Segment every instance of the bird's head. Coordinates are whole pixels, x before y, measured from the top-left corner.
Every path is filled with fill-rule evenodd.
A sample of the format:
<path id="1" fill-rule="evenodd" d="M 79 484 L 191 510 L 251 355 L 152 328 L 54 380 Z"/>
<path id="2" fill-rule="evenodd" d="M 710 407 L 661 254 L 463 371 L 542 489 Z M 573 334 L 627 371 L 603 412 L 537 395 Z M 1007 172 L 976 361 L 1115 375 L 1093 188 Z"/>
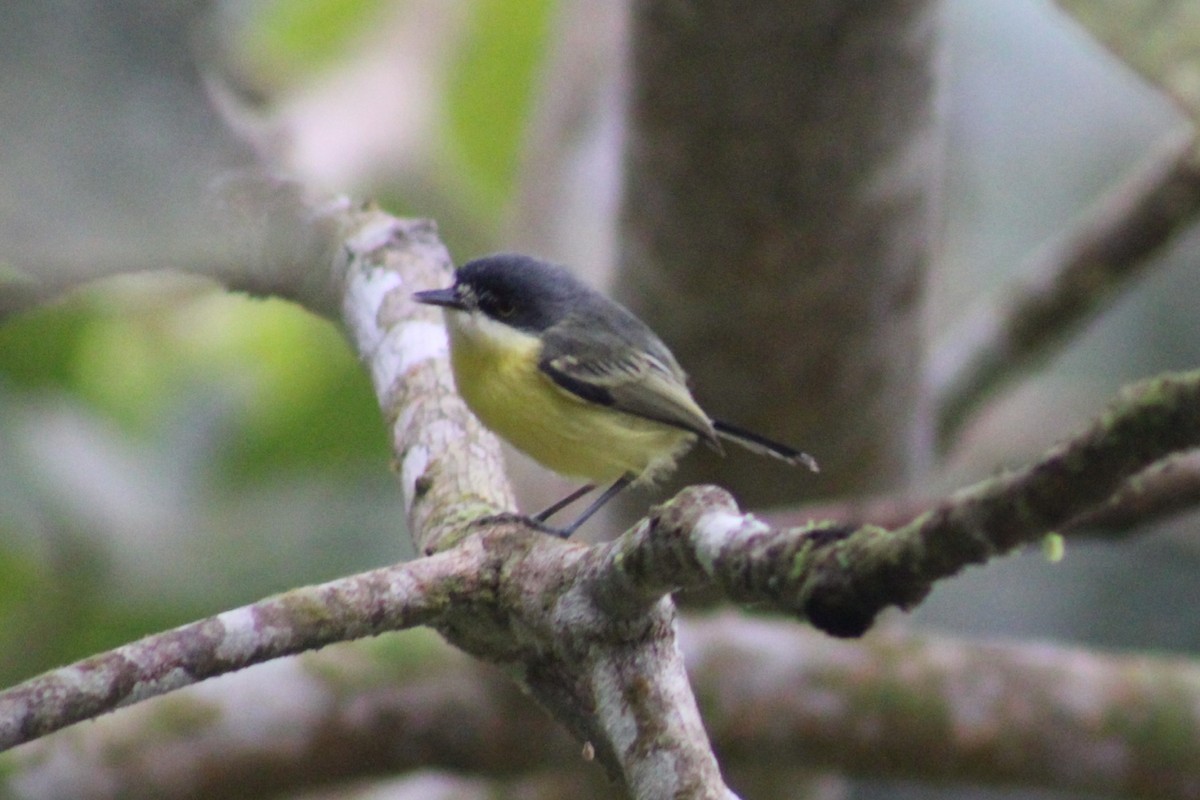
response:
<path id="1" fill-rule="evenodd" d="M 513 254 L 496 254 L 470 261 L 456 271 L 454 284 L 448 288 L 418 292 L 413 297 L 419 302 L 471 315 L 479 315 L 526 333 L 535 334 L 557 323 L 572 309 L 574 301 L 590 291 L 564 268 L 525 255 Z"/>

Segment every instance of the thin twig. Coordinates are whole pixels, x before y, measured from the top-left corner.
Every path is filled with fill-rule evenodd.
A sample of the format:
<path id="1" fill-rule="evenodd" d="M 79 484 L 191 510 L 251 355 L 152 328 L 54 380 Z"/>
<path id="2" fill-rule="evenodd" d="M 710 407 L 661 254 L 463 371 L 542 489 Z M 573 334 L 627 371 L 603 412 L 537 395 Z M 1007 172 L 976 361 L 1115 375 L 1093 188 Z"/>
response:
<path id="1" fill-rule="evenodd" d="M 1171 455 L 1125 481 L 1107 501 L 1083 513 L 1061 526 L 1057 532 L 1073 538 L 1123 538 L 1148 529 L 1152 525 L 1200 507 L 1200 451 Z M 760 516 L 773 527 L 782 528 L 799 526 L 815 520 L 829 520 L 853 528 L 869 524 L 885 528 L 900 527 L 934 507 L 941 499 L 931 495 L 903 492 L 848 500 L 804 505 L 791 509 L 766 512 Z"/>
<path id="2" fill-rule="evenodd" d="M 1177 130 L 1153 152 L 1147 163 L 1095 205 L 1067 234 L 1041 248 L 1022 272 L 1024 282 L 993 302 L 976 309 L 936 348 L 930 360 L 930 380 L 937 415 L 939 444 L 945 449 L 986 397 L 1053 353 L 1067 337 L 1107 307 L 1126 284 L 1155 262 L 1154 257 L 1200 215 L 1200 164 L 1193 156 L 1194 130 L 1186 126 Z"/>
<path id="3" fill-rule="evenodd" d="M 1179 106 L 1195 123 L 1200 124 L 1200 83 L 1194 79 L 1200 67 L 1200 50 L 1197 46 L 1196 8 L 1193 0 L 1140 0 L 1134 4 L 1126 0 L 1057 0 L 1057 4 L 1067 11 L 1126 66 L 1134 70 L 1148 83 L 1159 88 Z"/>

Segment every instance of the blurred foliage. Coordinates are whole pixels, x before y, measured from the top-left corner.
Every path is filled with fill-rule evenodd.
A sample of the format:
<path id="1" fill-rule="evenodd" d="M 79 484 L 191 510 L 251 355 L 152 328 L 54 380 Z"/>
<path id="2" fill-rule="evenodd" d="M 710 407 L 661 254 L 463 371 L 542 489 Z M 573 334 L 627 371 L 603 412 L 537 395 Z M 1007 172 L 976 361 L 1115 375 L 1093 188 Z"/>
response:
<path id="1" fill-rule="evenodd" d="M 73 383 L 72 376 L 76 352 L 85 337 L 87 327 L 95 316 L 80 304 L 71 303 L 44 310 L 27 313 L 10 320 L 0 327 L 0 373 L 7 383 L 28 388 L 69 388 Z"/>
<path id="2" fill-rule="evenodd" d="M 38 547 L 20 546 L 16 533 L 0 523 L 0 644 L 0 686 L 9 686 L 44 669 L 75 660 L 177 625 L 196 609 L 180 607 L 178 603 L 127 605 L 107 582 L 105 558 L 94 543 L 64 530 L 42 531 Z"/>
<path id="3" fill-rule="evenodd" d="M 314 71 L 335 65 L 351 51 L 355 41 L 371 28 L 371 24 L 388 4 L 385 0 L 265 0 L 249 4 L 249 14 L 237 32 L 235 48 L 256 81 L 261 85 L 274 85 L 299 80 Z"/>
<path id="4" fill-rule="evenodd" d="M 153 436 L 180 411 L 189 409 L 197 397 L 208 400 L 221 393 L 238 406 L 229 418 L 236 427 L 213 470 L 240 484 L 276 469 L 336 465 L 357 457 L 387 463 L 387 444 L 369 381 L 336 327 L 283 301 L 249 299 L 193 286 L 186 293 L 163 291 L 161 279 L 139 278 L 96 289 L 60 305 L 24 315 L 0 327 L 0 373 L 13 388 L 63 391 L 74 396 L 136 436 Z"/>
<path id="5" fill-rule="evenodd" d="M 230 296 L 208 282 L 177 276 L 150 275 L 109 280 L 0 325 L 0 654 L 0 684 L 299 583 L 318 581 L 404 556 L 403 509 L 389 466 L 388 438 L 367 376 L 335 325 L 281 301 Z M 433 157 L 441 163 L 422 181 L 381 188 L 399 208 L 434 218 L 449 197 L 472 250 L 484 247 L 511 195 L 553 11 L 554 0 L 470 0 L 436 9 L 458 20 L 454 53 L 447 59 Z M 397 4 L 380 0 L 225 0 L 217 17 L 230 55 L 249 86 L 271 93 L 353 64 L 362 47 L 393 22 Z"/>
<path id="6" fill-rule="evenodd" d="M 453 252 L 477 253 L 490 248 L 513 194 L 552 25 L 558 9 L 557 0 L 458 0 L 442 3 L 441 14 L 456 21 L 452 52 L 439 79 L 440 106 L 427 144 L 434 167 L 403 175 L 403 185 L 371 182 L 371 194 L 386 207 L 397 214 L 427 216 L 442 220 L 442 231 Z M 310 80 L 315 73 L 346 66 L 373 35 L 398 24 L 430 24 L 427 16 L 417 12 L 408 20 L 401 13 L 418 4 L 413 0 L 318 0 L 271 0 L 247 4 L 250 13 L 242 13 L 232 49 L 245 83 L 269 91 Z"/>
<path id="7" fill-rule="evenodd" d="M 470 182 L 482 213 L 494 215 L 501 211 L 514 190 L 521 146 L 533 103 L 539 68 L 546 54 L 549 28 L 555 6 L 554 0 L 472 0 L 470 25 L 450 77 L 446 99 L 448 126 L 447 135 L 449 149 Z"/>
<path id="8" fill-rule="evenodd" d="M 109 282 L 0 325 L 0 684 L 301 582 L 318 581 L 402 557 L 403 509 L 388 467 L 388 441 L 367 377 L 335 326 L 284 303 L 231 296 L 202 281 L 156 276 Z M 948 21 L 962 39 L 954 44 L 944 259 L 930 283 L 947 320 L 984 291 L 1003 284 L 1030 248 L 1067 223 L 1153 135 L 1155 105 L 1124 77 L 1116 92 L 1110 67 L 1076 66 L 1080 53 L 1035 4 L 959 0 Z M 446 65 L 427 170 L 380 188 L 390 210 L 437 218 L 457 257 L 490 247 L 512 194 L 558 5 L 553 0 L 463 0 L 445 5 L 463 18 Z M 1100 558 L 1073 544 L 1062 564 L 1052 567 L 1039 557 L 992 565 L 940 586 L 915 617 L 921 623 L 977 633 L 1049 636 L 1174 649 L 1195 647 L 1196 632 L 1146 626 L 1144 609 L 1185 607 L 1197 557 L 1194 533 L 1181 529 L 1170 538 L 1106 549 Z M 1191 253 L 1179 253 L 1174 267 L 1151 277 L 1087 335 L 1073 357 L 1056 360 L 1031 388 L 1012 399 L 979 428 L 988 447 L 950 467 L 947 488 L 1043 446 L 1103 402 L 1117 383 L 1152 369 L 1195 362 L 1195 279 Z M 226 0 L 244 11 L 234 40 L 256 86 L 297 85 L 351 62 L 393 4 L 382 0 Z M 64 453 L 38 436 L 67 420 L 86 433 Z M 88 494 L 62 479 L 64 465 L 40 462 L 55 456 L 96 487 Z M 403 662 L 410 646 L 387 636 L 371 645 Z M 128 495 L 106 508 L 102 494 L 113 486 Z M 1186 614 L 1158 617 L 1186 627 Z"/>
<path id="9" fill-rule="evenodd" d="M 159 276 L 111 282 L 0 325 L 0 396 L 9 407 L 0 437 L 6 457 L 19 459 L 33 448 L 65 448 L 67 452 L 39 453 L 31 464 L 8 464 L 0 480 L 0 652 L 20 655 L 0 663 L 0 684 L 276 590 L 399 558 L 403 521 L 388 465 L 387 439 L 368 378 L 334 325 L 287 303 L 228 295 L 209 285 Z M 54 397 L 66 398 L 72 414 L 83 415 L 84 431 L 110 431 L 134 445 L 128 460 L 113 456 L 111 439 L 71 438 L 37 442 L 38 429 L 25 430 L 20 421 L 42 417 L 62 430 L 62 405 Z M 103 471 L 54 486 L 63 471 Z M 78 480 L 98 487 L 80 498 Z M 130 472 L 129 459 L 142 463 Z"/>

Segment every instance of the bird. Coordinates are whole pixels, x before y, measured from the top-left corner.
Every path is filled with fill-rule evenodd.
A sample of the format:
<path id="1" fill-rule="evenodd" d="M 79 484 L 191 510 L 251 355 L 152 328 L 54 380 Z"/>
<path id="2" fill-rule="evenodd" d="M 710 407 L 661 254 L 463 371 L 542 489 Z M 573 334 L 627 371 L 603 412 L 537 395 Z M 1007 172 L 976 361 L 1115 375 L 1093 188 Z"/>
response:
<path id="1" fill-rule="evenodd" d="M 583 486 L 529 519 L 537 529 L 568 538 L 607 502 L 631 484 L 650 484 L 672 472 L 678 459 L 699 440 L 723 455 L 722 439 L 734 442 L 753 452 L 818 471 L 816 459 L 804 452 L 709 416 L 692 397 L 686 374 L 662 340 L 627 308 L 584 283 L 563 266 L 520 253 L 497 253 L 469 261 L 455 271 L 452 286 L 414 293 L 414 301 L 442 308 L 449 337 L 451 365 L 457 390 L 473 414 L 489 429 L 551 471 L 586 482 Z M 545 524 L 553 515 L 603 484 L 608 487 L 565 529 Z"/>

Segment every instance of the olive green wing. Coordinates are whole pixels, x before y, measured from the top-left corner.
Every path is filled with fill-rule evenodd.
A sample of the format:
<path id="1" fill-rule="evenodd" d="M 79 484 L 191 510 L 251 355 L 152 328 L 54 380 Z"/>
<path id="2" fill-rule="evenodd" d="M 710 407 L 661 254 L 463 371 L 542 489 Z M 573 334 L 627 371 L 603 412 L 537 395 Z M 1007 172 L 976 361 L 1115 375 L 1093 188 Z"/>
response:
<path id="1" fill-rule="evenodd" d="M 615 330 L 603 325 L 587 325 L 583 320 L 572 320 L 547 329 L 544 333 L 539 368 L 558 388 L 583 400 L 692 432 L 719 451 L 720 445 L 711 421 L 692 397 L 686 385 L 686 377 L 665 346 L 647 329 L 625 331 Z"/>

